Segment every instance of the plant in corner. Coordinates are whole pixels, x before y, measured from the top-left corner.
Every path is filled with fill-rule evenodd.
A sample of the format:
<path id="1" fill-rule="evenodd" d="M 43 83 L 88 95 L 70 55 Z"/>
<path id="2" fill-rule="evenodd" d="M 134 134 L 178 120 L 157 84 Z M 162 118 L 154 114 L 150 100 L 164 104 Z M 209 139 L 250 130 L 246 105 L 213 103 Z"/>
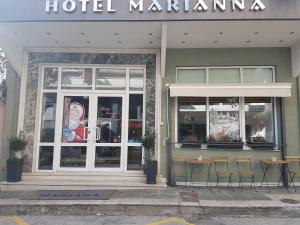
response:
<path id="1" fill-rule="evenodd" d="M 145 160 L 145 170 L 147 178 L 146 184 L 156 184 L 157 168 L 157 162 L 155 159 L 155 144 L 156 136 L 153 134 L 145 134 L 145 135 L 141 141 L 143 148 L 144 146 L 145 154 L 144 158 Z"/>
<path id="2" fill-rule="evenodd" d="M 24 150 L 27 145 L 27 141 L 26 141 L 24 133 L 20 130 L 18 136 L 14 137 L 8 139 L 9 145 L 9 153 L 10 157 L 7 161 L 7 181 L 10 182 L 16 182 L 21 181 L 22 177 L 23 163 L 24 157 L 25 159 Z"/>

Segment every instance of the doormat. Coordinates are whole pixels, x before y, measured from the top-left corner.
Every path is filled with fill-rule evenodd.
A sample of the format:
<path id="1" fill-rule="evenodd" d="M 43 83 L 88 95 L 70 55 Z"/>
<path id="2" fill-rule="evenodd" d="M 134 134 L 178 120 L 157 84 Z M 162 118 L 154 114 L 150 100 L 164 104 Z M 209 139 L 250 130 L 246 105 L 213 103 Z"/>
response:
<path id="1" fill-rule="evenodd" d="M 199 202 L 198 194 L 194 192 L 180 192 L 180 195 L 183 202 Z"/>
<path id="2" fill-rule="evenodd" d="M 100 191 L 91 190 L 81 191 L 83 190 L 78 191 L 74 190 L 69 191 L 63 190 L 50 190 L 46 191 L 43 190 L 39 191 L 35 191 L 27 193 L 19 199 L 24 200 L 109 200 L 111 197 L 114 191 L 106 190 L 98 190 Z"/>

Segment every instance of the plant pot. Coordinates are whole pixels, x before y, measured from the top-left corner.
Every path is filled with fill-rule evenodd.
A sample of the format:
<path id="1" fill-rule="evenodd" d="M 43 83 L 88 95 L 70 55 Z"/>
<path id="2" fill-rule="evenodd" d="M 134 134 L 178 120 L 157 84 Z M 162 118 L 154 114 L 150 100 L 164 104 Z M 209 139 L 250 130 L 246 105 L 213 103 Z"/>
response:
<path id="1" fill-rule="evenodd" d="M 7 182 L 18 182 L 22 180 L 23 161 L 24 160 L 7 160 Z"/>
<path id="2" fill-rule="evenodd" d="M 255 142 L 250 142 L 246 144 L 253 149 L 273 149 L 275 148 L 275 144 L 273 143 Z"/>
<path id="3" fill-rule="evenodd" d="M 157 161 L 149 161 L 148 163 L 147 161 L 146 168 L 146 176 L 147 178 L 146 183 L 149 184 L 156 184 L 157 168 Z"/>
<path id="4" fill-rule="evenodd" d="M 244 143 L 242 142 L 208 142 L 208 147 L 212 148 L 225 149 L 243 149 L 243 147 Z"/>

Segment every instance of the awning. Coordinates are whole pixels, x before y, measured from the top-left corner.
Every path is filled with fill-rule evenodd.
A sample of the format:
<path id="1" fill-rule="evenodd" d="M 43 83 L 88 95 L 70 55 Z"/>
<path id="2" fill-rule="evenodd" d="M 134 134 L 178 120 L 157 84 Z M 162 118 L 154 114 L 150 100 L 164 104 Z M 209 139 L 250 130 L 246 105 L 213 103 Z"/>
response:
<path id="1" fill-rule="evenodd" d="M 233 97 L 291 97 L 291 91 L 292 83 L 281 83 L 259 84 L 226 84 L 222 84 L 196 84 L 198 85 L 192 84 L 170 84 L 169 89 L 170 87 L 170 96 L 173 97 L 222 97 L 226 96 Z"/>

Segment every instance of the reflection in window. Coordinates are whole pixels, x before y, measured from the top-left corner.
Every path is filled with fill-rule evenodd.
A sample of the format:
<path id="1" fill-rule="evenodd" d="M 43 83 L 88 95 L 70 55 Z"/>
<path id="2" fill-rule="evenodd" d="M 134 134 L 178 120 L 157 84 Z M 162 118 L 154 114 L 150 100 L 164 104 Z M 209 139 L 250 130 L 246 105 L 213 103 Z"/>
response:
<path id="1" fill-rule="evenodd" d="M 120 166 L 121 147 L 96 147 L 95 158 L 95 168 L 119 168 Z"/>
<path id="2" fill-rule="evenodd" d="M 139 94 L 130 94 L 129 101 L 129 116 L 128 135 L 128 142 L 131 143 L 140 143 L 142 138 L 143 132 L 143 95 Z"/>
<path id="3" fill-rule="evenodd" d="M 179 142 L 185 143 L 200 142 L 204 142 L 206 138 L 206 98 L 178 98 L 178 122 Z"/>
<path id="4" fill-rule="evenodd" d="M 239 106 L 239 98 L 227 97 L 229 98 L 223 97 L 218 98 L 209 98 L 209 137 L 210 141 L 231 142 L 235 141 L 240 140 L 240 129 Z"/>
<path id="5" fill-rule="evenodd" d="M 83 69 L 79 68 L 63 68 L 62 73 L 62 89 L 90 89 L 92 88 L 93 74 L 93 70 L 90 68 Z"/>
<path id="6" fill-rule="evenodd" d="M 143 91 L 144 89 L 144 70 L 142 69 L 131 69 L 129 73 L 129 77 L 130 81 L 129 80 L 130 85 L 129 86 L 131 91 Z"/>
<path id="7" fill-rule="evenodd" d="M 61 147 L 61 154 L 60 167 L 80 168 L 85 168 L 86 164 L 86 158 L 87 152 L 86 147 L 82 146 L 77 146 L 79 147 L 73 146 L 63 146 L 65 147 Z"/>
<path id="8" fill-rule="evenodd" d="M 53 151 L 54 147 L 52 146 L 41 146 L 39 152 L 39 165 L 38 169 L 41 170 L 52 170 L 53 168 Z"/>
<path id="9" fill-rule="evenodd" d="M 111 90 L 125 90 L 126 86 L 126 71 L 125 69 L 113 68 L 102 68 L 100 69 L 96 69 L 96 89 Z"/>
<path id="10" fill-rule="evenodd" d="M 128 151 L 127 170 L 140 170 L 142 169 L 141 164 L 142 166 L 142 147 L 138 146 L 130 146 L 132 147 L 128 147 Z"/>
<path id="11" fill-rule="evenodd" d="M 58 83 L 58 68 L 45 68 L 44 71 L 44 81 L 43 88 L 46 89 L 57 89 Z"/>
<path id="12" fill-rule="evenodd" d="M 272 83 L 273 81 L 273 70 L 269 68 L 246 68 L 248 69 L 243 69 L 243 82 L 246 83 Z"/>
<path id="13" fill-rule="evenodd" d="M 41 121 L 40 140 L 40 142 L 54 143 L 55 130 L 56 112 L 56 101 L 57 94 L 55 93 L 44 93 L 43 96 L 42 108 Z"/>
<path id="14" fill-rule="evenodd" d="M 246 139 L 248 143 L 274 143 L 274 127 L 273 107 L 272 98 L 256 97 L 258 98 L 245 98 L 245 110 L 246 132 Z"/>

